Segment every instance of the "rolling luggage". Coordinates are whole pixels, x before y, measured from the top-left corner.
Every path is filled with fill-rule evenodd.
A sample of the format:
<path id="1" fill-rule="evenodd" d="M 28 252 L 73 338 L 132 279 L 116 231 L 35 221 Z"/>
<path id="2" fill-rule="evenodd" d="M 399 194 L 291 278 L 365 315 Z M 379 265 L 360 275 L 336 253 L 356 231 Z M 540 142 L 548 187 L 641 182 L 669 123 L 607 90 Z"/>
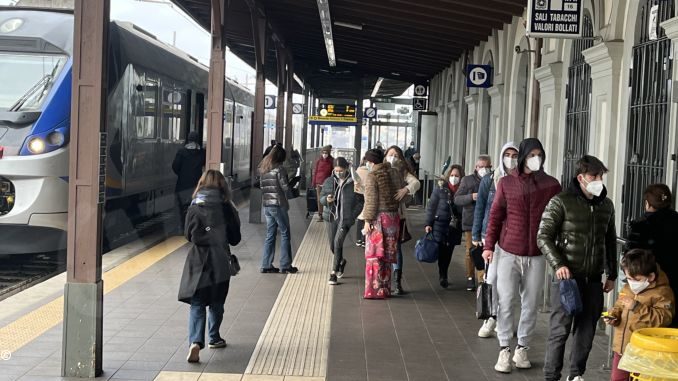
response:
<path id="1" fill-rule="evenodd" d="M 318 212 L 318 196 L 315 188 L 309 188 L 306 193 L 307 209 L 307 213 L 306 217 L 312 216 L 314 213 Z"/>

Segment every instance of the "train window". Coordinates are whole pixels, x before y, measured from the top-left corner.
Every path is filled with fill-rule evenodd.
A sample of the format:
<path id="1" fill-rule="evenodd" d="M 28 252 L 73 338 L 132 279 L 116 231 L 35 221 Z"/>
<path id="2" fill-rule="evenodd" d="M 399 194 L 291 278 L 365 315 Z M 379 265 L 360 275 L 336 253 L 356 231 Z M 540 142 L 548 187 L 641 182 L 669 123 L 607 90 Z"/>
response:
<path id="1" fill-rule="evenodd" d="M 187 101 L 188 97 L 186 92 L 175 88 L 170 89 L 163 86 L 163 104 L 161 138 L 164 140 L 175 142 L 182 142 L 183 140 L 185 125 L 184 120 L 185 116 L 183 110 Z"/>
<path id="2" fill-rule="evenodd" d="M 157 81 L 149 78 L 145 78 L 143 94 L 143 108 L 137 115 L 137 139 L 152 139 L 156 137 L 155 128 L 157 111 L 158 83 Z"/>

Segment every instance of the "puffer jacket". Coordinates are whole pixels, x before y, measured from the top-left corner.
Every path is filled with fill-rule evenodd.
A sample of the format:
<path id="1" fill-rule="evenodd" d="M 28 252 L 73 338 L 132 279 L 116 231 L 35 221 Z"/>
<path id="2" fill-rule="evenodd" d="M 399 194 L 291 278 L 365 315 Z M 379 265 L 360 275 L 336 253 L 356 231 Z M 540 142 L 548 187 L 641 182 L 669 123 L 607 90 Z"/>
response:
<path id="1" fill-rule="evenodd" d="M 542 214 L 550 199 L 562 191 L 559 182 L 542 171 L 534 172 L 528 175 L 516 172 L 504 177 L 499 181 L 491 209 L 484 248 L 486 250 L 494 251 L 497 242 L 504 251 L 520 256 L 537 256 L 541 255 L 536 239 Z"/>
<path id="2" fill-rule="evenodd" d="M 359 202 L 354 189 L 354 183 L 350 173 L 341 185 L 339 179 L 335 174 L 326 179 L 321 189 L 320 200 L 321 204 L 325 206 L 323 210 L 323 218 L 327 221 L 332 222 L 336 220 L 340 220 L 340 226 L 348 229 L 354 224 L 363 204 Z M 331 194 L 334 198 L 334 203 L 328 203 L 327 198 Z"/>
<path id="3" fill-rule="evenodd" d="M 287 192 L 289 191 L 288 176 L 282 165 L 281 165 L 262 175 L 260 180 L 263 206 L 278 206 L 288 210 L 289 208 L 289 203 L 287 197 Z"/>
<path id="4" fill-rule="evenodd" d="M 324 160 L 321 155 L 316 162 L 313 170 L 312 181 L 312 186 L 322 186 L 325 180 L 332 175 L 333 165 L 334 158 L 330 155 Z"/>
<path id="5" fill-rule="evenodd" d="M 552 198 L 544 211 L 537 236 L 537 245 L 554 271 L 566 265 L 575 278 L 596 278 L 605 271 L 609 280 L 615 280 L 617 276 L 615 213 L 612 201 L 608 197 L 606 188 L 600 195 L 590 200 L 584 195 L 578 180 L 574 177 L 567 190 Z"/>
<path id="6" fill-rule="evenodd" d="M 473 199 L 472 194 L 477 193 L 481 182 L 481 178 L 474 170 L 473 174 L 466 176 L 461 179 L 459 189 L 455 195 L 454 199 L 454 203 L 458 206 L 462 207 L 462 231 L 471 231 L 473 227 L 474 217 L 474 210 L 476 203 Z"/>
<path id="7" fill-rule="evenodd" d="M 368 175 L 365 181 L 364 188 L 364 192 L 365 202 L 362 214 L 365 221 L 375 221 L 380 212 L 398 212 L 399 202 L 395 200 L 395 195 L 397 191 L 396 185 L 393 183 L 390 164 L 386 162 L 387 163 L 375 164 L 372 170 Z"/>
<path id="8" fill-rule="evenodd" d="M 427 206 L 426 213 L 426 226 L 432 226 L 434 239 L 438 242 L 444 242 L 449 233 L 449 225 L 454 216 L 458 222 L 461 220 L 461 211 L 454 203 L 454 194 L 449 188 L 446 183 L 442 182 L 442 184 L 437 184 L 432 193 Z"/>
<path id="9" fill-rule="evenodd" d="M 624 286 L 620 294 L 628 296 L 632 296 L 637 303 L 632 310 L 626 309 L 623 304 L 617 301 L 614 306 L 608 313 L 617 318 L 617 325 L 615 329 L 613 341 L 613 351 L 619 354 L 622 354 L 631 337 L 633 332 L 642 328 L 659 327 L 665 327 L 669 326 L 675 313 L 675 296 L 669 286 L 667 275 L 658 267 L 658 276 L 644 291 L 636 295 L 631 290 L 628 284 Z"/>

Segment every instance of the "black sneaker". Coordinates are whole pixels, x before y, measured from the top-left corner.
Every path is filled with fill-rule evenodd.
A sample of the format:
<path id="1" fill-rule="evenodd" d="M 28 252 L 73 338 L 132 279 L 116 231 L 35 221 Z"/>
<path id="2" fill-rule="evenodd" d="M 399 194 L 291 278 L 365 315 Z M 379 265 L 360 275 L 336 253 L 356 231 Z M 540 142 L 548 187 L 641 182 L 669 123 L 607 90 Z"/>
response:
<path id="1" fill-rule="evenodd" d="M 330 285 L 337 285 L 338 283 L 337 275 L 335 274 L 331 274 L 329 278 L 328 283 Z"/>
<path id="2" fill-rule="evenodd" d="M 292 267 L 280 269 L 280 273 L 285 274 L 294 274 L 298 272 L 299 271 L 297 267 L 292 266 Z"/>
<path id="3" fill-rule="evenodd" d="M 208 345 L 209 348 L 225 348 L 227 345 L 224 339 L 219 339 L 219 340 L 212 342 L 211 341 Z"/>
<path id="4" fill-rule="evenodd" d="M 440 280 L 439 282 L 441 287 L 447 289 L 449 285 L 448 279 L 446 278 L 440 278 Z"/>
<path id="5" fill-rule="evenodd" d="M 475 289 L 475 280 L 471 277 L 469 277 L 467 281 L 467 283 L 466 287 L 467 291 L 474 291 Z"/>
<path id="6" fill-rule="evenodd" d="M 341 279 L 344 275 L 344 272 L 347 261 L 344 259 L 342 259 L 339 265 L 339 269 L 336 273 L 337 278 Z"/>
<path id="7" fill-rule="evenodd" d="M 260 269 L 260 272 L 263 273 L 277 273 L 281 271 L 277 268 L 272 266 L 273 267 L 268 268 L 264 268 Z"/>

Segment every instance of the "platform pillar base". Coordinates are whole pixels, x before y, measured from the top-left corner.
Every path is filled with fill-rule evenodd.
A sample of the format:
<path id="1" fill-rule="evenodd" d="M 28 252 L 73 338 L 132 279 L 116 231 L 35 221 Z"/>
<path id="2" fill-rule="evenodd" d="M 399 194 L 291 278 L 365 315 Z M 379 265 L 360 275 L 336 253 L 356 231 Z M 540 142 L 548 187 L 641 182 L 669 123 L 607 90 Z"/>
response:
<path id="1" fill-rule="evenodd" d="M 103 319 L 103 281 L 101 280 L 96 283 L 70 283 L 65 284 L 64 301 L 64 310 L 61 376 L 67 377 L 93 378 L 102 375 Z"/>

